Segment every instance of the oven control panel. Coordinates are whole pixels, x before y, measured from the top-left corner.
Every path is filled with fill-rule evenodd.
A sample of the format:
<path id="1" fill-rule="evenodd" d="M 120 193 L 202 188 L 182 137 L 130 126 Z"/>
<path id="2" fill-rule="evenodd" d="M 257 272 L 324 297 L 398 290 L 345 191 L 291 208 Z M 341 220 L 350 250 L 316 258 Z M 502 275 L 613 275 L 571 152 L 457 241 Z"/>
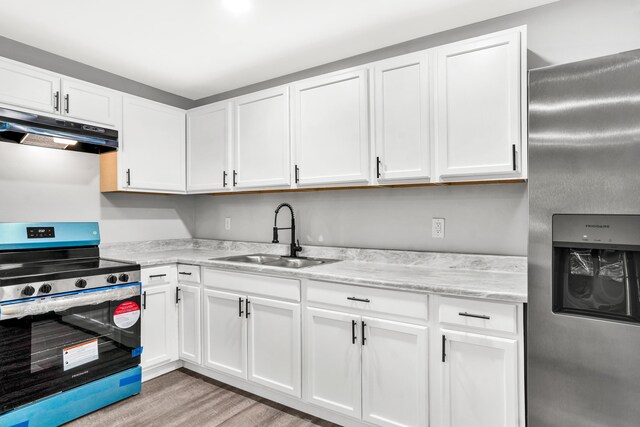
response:
<path id="1" fill-rule="evenodd" d="M 27 237 L 28 239 L 51 238 L 55 238 L 55 227 L 26 227 L 27 233 Z"/>

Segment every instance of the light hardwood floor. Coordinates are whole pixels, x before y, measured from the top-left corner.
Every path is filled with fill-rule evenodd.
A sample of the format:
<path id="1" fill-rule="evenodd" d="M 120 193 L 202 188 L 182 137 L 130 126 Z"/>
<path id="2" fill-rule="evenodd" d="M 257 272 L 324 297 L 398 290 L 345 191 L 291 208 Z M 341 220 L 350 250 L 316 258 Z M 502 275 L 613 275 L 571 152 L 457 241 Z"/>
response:
<path id="1" fill-rule="evenodd" d="M 291 409 L 279 404 L 210 379 L 184 369 L 180 369 L 144 383 L 140 394 L 80 418 L 65 425 L 69 427 L 166 426 L 201 427 L 223 426 L 230 427 L 249 427 L 253 426 L 270 427 L 304 427 L 311 426 L 332 427 L 337 425 Z"/>

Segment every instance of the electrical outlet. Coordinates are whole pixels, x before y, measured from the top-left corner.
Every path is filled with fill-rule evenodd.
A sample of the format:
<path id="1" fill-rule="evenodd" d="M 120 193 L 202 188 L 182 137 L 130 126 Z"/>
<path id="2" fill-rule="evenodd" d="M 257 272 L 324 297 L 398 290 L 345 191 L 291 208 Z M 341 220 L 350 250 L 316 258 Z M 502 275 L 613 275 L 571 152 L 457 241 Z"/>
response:
<path id="1" fill-rule="evenodd" d="M 443 218 L 432 218 L 432 237 L 435 238 L 441 238 L 441 239 L 445 237 L 445 219 Z"/>
<path id="2" fill-rule="evenodd" d="M 227 217 L 225 219 L 225 230 L 231 230 L 231 218 Z"/>

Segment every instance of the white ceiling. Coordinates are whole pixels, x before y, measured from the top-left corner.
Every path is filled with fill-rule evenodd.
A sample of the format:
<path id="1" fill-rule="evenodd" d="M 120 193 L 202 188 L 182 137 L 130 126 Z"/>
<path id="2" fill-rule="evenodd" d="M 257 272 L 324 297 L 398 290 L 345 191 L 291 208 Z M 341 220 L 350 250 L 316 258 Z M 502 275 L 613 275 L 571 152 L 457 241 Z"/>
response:
<path id="1" fill-rule="evenodd" d="M 2 14 L 1 35 L 190 99 L 197 99 L 426 35 L 556 1 L 553 0 L 117 0 L 0 0 Z M 249 10 L 243 12 L 230 10 L 245 7 Z"/>

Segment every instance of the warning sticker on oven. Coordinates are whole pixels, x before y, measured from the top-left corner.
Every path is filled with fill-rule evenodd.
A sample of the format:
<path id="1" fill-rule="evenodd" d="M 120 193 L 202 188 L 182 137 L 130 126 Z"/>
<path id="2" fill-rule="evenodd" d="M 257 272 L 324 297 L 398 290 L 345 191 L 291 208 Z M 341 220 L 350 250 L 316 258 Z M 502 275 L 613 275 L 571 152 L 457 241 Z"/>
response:
<path id="1" fill-rule="evenodd" d="M 125 329 L 129 328 L 136 324 L 140 317 L 140 307 L 136 302 L 132 301 L 127 301 L 122 303 L 118 306 L 114 312 L 113 319 L 114 323 L 118 328 Z"/>
<path id="2" fill-rule="evenodd" d="M 98 340 L 94 339 L 71 347 L 64 348 L 63 353 L 64 371 L 66 371 L 98 359 Z"/>

